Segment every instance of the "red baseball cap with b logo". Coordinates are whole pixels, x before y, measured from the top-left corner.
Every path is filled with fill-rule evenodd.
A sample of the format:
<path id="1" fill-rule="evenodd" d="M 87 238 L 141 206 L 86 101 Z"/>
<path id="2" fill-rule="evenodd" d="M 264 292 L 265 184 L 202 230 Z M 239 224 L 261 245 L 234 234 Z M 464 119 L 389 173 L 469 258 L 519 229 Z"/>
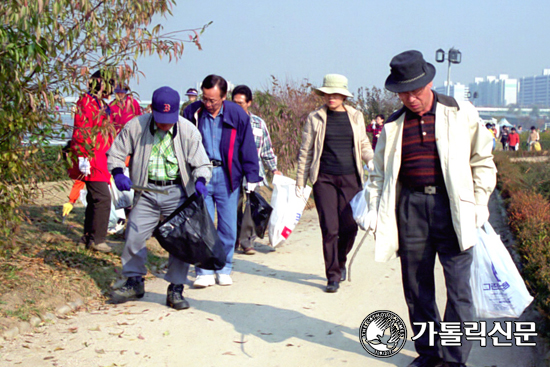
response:
<path id="1" fill-rule="evenodd" d="M 167 124 L 174 124 L 178 121 L 179 111 L 180 97 L 177 91 L 167 86 L 164 86 L 154 91 L 152 99 L 152 111 L 155 122 Z"/>

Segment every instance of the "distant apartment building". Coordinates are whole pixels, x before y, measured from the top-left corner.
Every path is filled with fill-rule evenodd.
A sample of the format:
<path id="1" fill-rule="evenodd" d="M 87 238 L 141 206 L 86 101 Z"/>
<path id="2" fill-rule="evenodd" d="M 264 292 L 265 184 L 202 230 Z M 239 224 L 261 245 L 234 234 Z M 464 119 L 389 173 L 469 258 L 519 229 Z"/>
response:
<path id="1" fill-rule="evenodd" d="M 518 102 L 521 107 L 530 107 L 534 106 L 543 107 L 550 107 L 550 69 L 544 69 L 542 75 L 520 78 L 520 82 Z"/>
<path id="2" fill-rule="evenodd" d="M 450 87 L 449 95 L 459 101 L 467 101 L 468 99 L 468 87 L 460 83 L 451 84 Z M 435 90 L 438 94 L 442 94 L 446 95 L 447 93 L 447 88 L 446 83 L 445 81 L 445 85 L 441 86 L 435 88 Z"/>
<path id="3" fill-rule="evenodd" d="M 509 105 L 518 103 L 518 79 L 511 79 L 505 74 L 501 74 L 498 78 L 494 76 L 488 76 L 485 78 L 475 78 L 473 83 L 469 83 L 469 99 L 475 106 L 482 107 L 504 107 Z"/>

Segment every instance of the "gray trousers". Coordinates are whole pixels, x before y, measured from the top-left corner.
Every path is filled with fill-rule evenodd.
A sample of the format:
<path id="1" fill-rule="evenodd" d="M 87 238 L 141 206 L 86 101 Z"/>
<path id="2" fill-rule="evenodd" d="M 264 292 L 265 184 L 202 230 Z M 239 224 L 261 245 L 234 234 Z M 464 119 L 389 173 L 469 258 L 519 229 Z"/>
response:
<path id="1" fill-rule="evenodd" d="M 435 330 L 439 332 L 441 319 L 435 300 L 435 291 L 434 270 L 436 253 L 443 267 L 447 291 L 447 301 L 444 317 L 444 322 L 457 322 L 474 321 L 474 314 L 470 284 L 470 268 L 472 261 L 472 250 L 461 251 L 452 223 L 448 194 L 444 191 L 433 195 L 413 191 L 403 185 L 398 206 L 399 252 L 401 259 L 403 286 L 411 322 L 435 322 Z M 466 363 L 473 343 L 462 338 L 461 346 L 452 346 L 441 347 L 438 333 L 434 339 L 434 346 L 429 346 L 428 327 L 421 338 L 415 340 L 415 348 L 418 354 L 443 357 L 446 362 Z M 415 336 L 421 329 L 421 325 L 411 325 Z"/>
<path id="2" fill-rule="evenodd" d="M 157 189 L 163 189 L 167 191 L 168 195 L 144 191 L 135 206 L 130 213 L 126 231 L 126 240 L 124 249 L 122 255 L 123 275 L 126 277 L 137 276 L 144 276 L 147 272 L 146 265 L 147 256 L 146 241 L 152 234 L 159 221 L 161 215 L 167 217 L 180 206 L 181 206 L 187 197 L 185 190 L 181 185 L 159 186 L 150 183 L 146 186 Z M 190 265 L 170 255 L 169 254 L 168 270 L 164 278 L 168 282 L 176 284 L 185 284 Z"/>

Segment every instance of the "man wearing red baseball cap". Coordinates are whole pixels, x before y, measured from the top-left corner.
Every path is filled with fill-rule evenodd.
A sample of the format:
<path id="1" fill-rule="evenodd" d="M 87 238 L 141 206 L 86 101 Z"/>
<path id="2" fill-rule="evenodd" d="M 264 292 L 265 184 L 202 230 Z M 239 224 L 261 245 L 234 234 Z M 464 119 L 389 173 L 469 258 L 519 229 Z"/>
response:
<path id="1" fill-rule="evenodd" d="M 108 165 L 118 190 L 130 190 L 133 184 L 149 187 L 157 192 L 148 191 L 136 192 L 134 198 L 134 207 L 129 216 L 127 225 L 125 246 L 122 255 L 123 275 L 128 278 L 124 286 L 112 292 L 112 302 L 119 303 L 143 297 L 144 293 L 144 282 L 143 277 L 147 272 L 145 265 L 147 257 L 145 242 L 151 235 L 161 216 L 167 216 L 184 203 L 186 198 L 195 192 L 199 195 L 207 195 L 206 183 L 211 177 L 212 166 L 201 141 L 201 134 L 193 124 L 179 116 L 180 95 L 170 87 L 161 87 L 152 94 L 152 113 L 135 117 L 124 126 L 108 152 Z M 187 278 L 189 265 L 170 255 L 165 280 L 170 283 L 167 293 L 167 305 L 175 309 L 187 309 L 189 304 L 182 294 L 183 286 Z M 124 176 L 125 158 L 130 155 L 130 177 Z M 166 191 L 167 195 L 159 194 L 158 189 Z"/>

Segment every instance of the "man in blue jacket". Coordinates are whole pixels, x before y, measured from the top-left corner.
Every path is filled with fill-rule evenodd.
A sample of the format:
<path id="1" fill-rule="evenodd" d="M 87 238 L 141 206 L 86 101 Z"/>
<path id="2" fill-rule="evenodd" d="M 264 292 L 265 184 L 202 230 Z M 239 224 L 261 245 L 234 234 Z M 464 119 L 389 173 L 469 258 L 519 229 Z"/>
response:
<path id="1" fill-rule="evenodd" d="M 212 178 L 207 186 L 206 204 L 212 219 L 217 212 L 218 233 L 223 243 L 227 255 L 225 267 L 216 273 L 218 284 L 226 286 L 232 284 L 231 274 L 233 257 L 237 231 L 237 203 L 242 179 L 246 176 L 247 186 L 247 191 L 252 191 L 262 179 L 259 173 L 259 162 L 250 122 L 250 118 L 239 105 L 226 100 L 227 88 L 227 83 L 225 79 L 216 75 L 209 75 L 202 81 L 202 100 L 193 103 L 184 110 L 184 117 L 197 125 L 203 139 L 203 144 L 213 167 Z M 214 271 L 196 268 L 197 277 L 194 283 L 194 288 L 204 288 L 215 284 Z"/>

